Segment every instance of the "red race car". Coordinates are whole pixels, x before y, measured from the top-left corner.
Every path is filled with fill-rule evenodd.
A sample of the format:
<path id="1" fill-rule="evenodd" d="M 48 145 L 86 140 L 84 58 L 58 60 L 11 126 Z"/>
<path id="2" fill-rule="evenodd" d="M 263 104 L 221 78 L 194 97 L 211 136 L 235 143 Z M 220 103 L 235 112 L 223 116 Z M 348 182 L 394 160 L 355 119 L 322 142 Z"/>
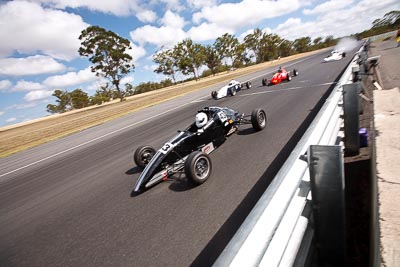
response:
<path id="1" fill-rule="evenodd" d="M 277 84 L 283 81 L 290 81 L 292 77 L 292 76 L 296 76 L 298 75 L 298 71 L 295 69 L 294 68 L 292 75 L 290 72 L 283 68 L 279 67 L 278 71 L 274 74 L 269 82 L 268 81 L 266 78 L 262 79 L 262 85 L 265 86 L 267 85 L 268 86 Z"/>

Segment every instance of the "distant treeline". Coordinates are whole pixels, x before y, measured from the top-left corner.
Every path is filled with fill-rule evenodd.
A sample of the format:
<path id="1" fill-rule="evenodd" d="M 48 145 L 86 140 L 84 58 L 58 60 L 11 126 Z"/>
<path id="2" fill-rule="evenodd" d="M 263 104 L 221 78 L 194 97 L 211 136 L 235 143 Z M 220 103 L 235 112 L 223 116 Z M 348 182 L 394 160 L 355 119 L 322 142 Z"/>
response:
<path id="1" fill-rule="evenodd" d="M 153 55 L 153 60 L 157 67 L 154 72 L 165 75 L 166 79 L 159 82 L 147 82 L 134 86 L 128 83 L 124 84 L 124 88 L 120 85 L 121 79 L 135 68 L 132 63 L 132 58 L 126 51 L 131 48 L 129 41 L 111 32 L 97 26 L 90 26 L 82 32 L 80 37 L 82 41 L 79 53 L 83 56 L 88 56 L 93 65 L 90 69 L 98 76 L 106 78 L 110 82 L 99 88 L 92 97 L 81 89 L 76 89 L 71 92 L 63 90 L 55 90 L 53 94 L 57 103 L 47 105 L 47 111 L 51 113 L 61 113 L 71 110 L 104 103 L 114 99 L 124 100 L 126 97 L 164 88 L 172 85 L 202 78 L 228 71 L 296 54 L 315 50 L 336 45 L 339 39 L 332 36 L 318 37 L 313 40 L 309 37 L 304 37 L 291 41 L 285 39 L 275 34 L 268 34 L 257 28 L 243 39 L 241 44 L 235 36 L 227 33 L 217 38 L 212 45 L 204 45 L 195 43 L 190 39 L 186 39 L 178 43 L 172 48 L 162 48 Z M 400 26 L 400 11 L 391 11 L 382 18 L 374 21 L 371 29 L 350 36 L 359 40 L 365 38 L 394 30 Z M 179 76 L 187 77 L 178 81 L 175 77 Z"/>

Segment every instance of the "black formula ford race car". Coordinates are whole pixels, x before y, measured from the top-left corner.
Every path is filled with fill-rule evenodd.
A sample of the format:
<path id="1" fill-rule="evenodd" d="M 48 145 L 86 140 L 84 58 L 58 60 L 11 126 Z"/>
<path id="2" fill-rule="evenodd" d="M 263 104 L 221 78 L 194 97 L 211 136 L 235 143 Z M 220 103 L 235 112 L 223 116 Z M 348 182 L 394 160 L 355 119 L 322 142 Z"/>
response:
<path id="1" fill-rule="evenodd" d="M 173 179 L 173 174 L 185 174 L 187 179 L 196 185 L 204 183 L 208 179 L 211 174 L 212 166 L 211 160 L 208 154 L 224 143 L 227 137 L 238 131 L 240 125 L 247 124 L 251 124 L 255 131 L 260 131 L 265 128 L 267 122 L 265 110 L 259 109 L 254 109 L 251 115 L 245 115 L 228 108 L 212 107 L 207 107 L 196 114 L 196 121 L 183 131 L 178 131 L 177 135 L 167 142 L 157 151 L 150 146 L 145 145 L 138 147 L 134 153 L 134 161 L 138 167 L 143 170 L 135 184 L 133 193 L 138 193 L 162 181 Z"/>

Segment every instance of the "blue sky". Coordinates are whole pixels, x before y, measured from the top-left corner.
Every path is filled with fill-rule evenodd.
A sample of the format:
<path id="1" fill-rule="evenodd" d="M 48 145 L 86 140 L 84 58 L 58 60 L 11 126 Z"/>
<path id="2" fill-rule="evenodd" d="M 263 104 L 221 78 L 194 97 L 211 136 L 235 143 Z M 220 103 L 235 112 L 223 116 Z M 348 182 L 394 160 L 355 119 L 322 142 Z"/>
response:
<path id="1" fill-rule="evenodd" d="M 307 36 L 313 38 L 330 36 L 341 37 L 370 28 L 374 20 L 383 17 L 385 13 L 400 9 L 399 0 L 279 0 L 275 1 L 249 0 L 224 1 L 219 0 L 87 0 L 17 0 L 0 2 L 0 127 L 51 115 L 45 111 L 48 103 L 55 104 L 55 100 L 51 95 L 55 89 L 72 90 L 79 88 L 91 95 L 102 85 L 103 81 L 90 72 L 90 62 L 78 54 L 80 43 L 78 37 L 83 29 L 91 25 L 98 25 L 130 40 L 133 48 L 131 52 L 136 69 L 122 82 L 129 82 L 135 86 L 142 82 L 163 80 L 167 77 L 153 73 L 155 66 L 151 59 L 154 52 L 161 47 L 172 47 L 178 42 L 186 38 L 202 44 L 213 43 L 217 38 L 225 33 L 233 34 L 240 40 L 254 29 L 259 28 L 268 33 L 275 33 L 289 40 Z"/>

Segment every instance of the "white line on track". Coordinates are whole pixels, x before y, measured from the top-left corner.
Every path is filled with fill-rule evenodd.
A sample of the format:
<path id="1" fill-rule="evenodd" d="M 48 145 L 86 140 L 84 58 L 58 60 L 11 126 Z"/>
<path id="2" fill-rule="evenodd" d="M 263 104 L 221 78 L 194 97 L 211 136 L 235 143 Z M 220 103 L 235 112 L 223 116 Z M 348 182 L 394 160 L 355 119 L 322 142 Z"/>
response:
<path id="1" fill-rule="evenodd" d="M 207 99 L 203 99 L 203 98 L 207 97 L 205 96 L 200 99 L 191 101 L 191 103 L 198 103 L 207 101 Z"/>
<path id="2" fill-rule="evenodd" d="M 306 86 L 300 87 L 294 87 L 282 89 L 270 90 L 255 92 L 254 93 L 242 94 L 238 95 L 239 97 L 255 95 L 263 94 L 268 93 L 275 93 L 284 91 L 288 91 L 307 88 L 319 86 L 321 86 L 335 84 L 337 83 L 335 82 L 331 82 L 329 83 L 319 84 Z"/>

